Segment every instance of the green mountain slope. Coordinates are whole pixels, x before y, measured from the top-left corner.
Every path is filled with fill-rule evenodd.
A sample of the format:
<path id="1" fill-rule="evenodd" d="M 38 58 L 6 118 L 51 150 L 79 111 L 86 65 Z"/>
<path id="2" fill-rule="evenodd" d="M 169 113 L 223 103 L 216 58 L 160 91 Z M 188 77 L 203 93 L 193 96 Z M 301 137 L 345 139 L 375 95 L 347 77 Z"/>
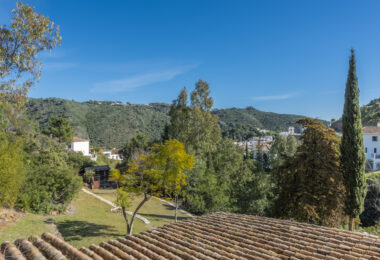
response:
<path id="1" fill-rule="evenodd" d="M 366 124 L 370 125 L 375 124 L 379 121 L 380 121 L 380 98 L 378 98 L 371 101 L 371 102 L 361 108 L 362 118 L 364 124 Z"/>
<path id="2" fill-rule="evenodd" d="M 379 120 L 380 122 L 380 97 L 369 102 L 368 104 L 361 107 L 361 112 L 362 122 L 363 126 L 377 125 L 376 124 Z M 342 127 L 341 119 L 337 120 L 337 121 L 333 122 L 331 127 L 337 131 L 340 132 Z"/>
<path id="3" fill-rule="evenodd" d="M 71 122 L 76 136 L 84 138 L 89 138 L 92 146 L 107 147 L 111 148 L 115 147 L 120 148 L 134 135 L 138 133 L 142 133 L 148 135 L 154 140 L 160 138 L 163 132 L 165 126 L 169 119 L 168 115 L 169 105 L 156 103 L 145 105 L 139 105 L 123 104 L 112 102 L 101 102 L 95 101 L 83 102 L 79 102 L 55 98 L 50 98 L 46 99 L 30 99 L 27 104 L 27 113 L 30 118 L 39 122 L 41 130 L 47 129 L 49 120 L 58 116 L 68 118 Z"/>
<path id="4" fill-rule="evenodd" d="M 49 98 L 41 99 L 30 99 L 27 104 L 27 113 L 30 118 L 39 122 L 41 130 L 47 129 L 49 120 L 58 116 L 68 118 L 71 122 L 76 136 L 84 138 L 89 138 L 92 146 L 108 147 L 111 148 L 115 147 L 120 148 L 135 134 L 140 133 L 150 136 L 154 140 L 158 140 L 162 136 L 165 126 L 169 120 L 168 113 L 170 105 L 162 103 L 154 103 L 147 105 L 124 104 L 119 102 L 97 101 L 79 102 L 55 98 Z M 295 122 L 304 116 L 296 115 L 280 114 L 260 111 L 251 107 L 242 109 L 238 108 L 220 109 L 215 110 L 212 112 L 218 116 L 223 136 L 229 137 L 238 140 L 245 139 L 253 135 L 258 133 L 257 128 L 266 129 L 276 131 L 285 131 L 291 125 L 298 128 Z"/>
<path id="5" fill-rule="evenodd" d="M 250 136 L 246 136 L 247 132 L 257 128 L 270 130 L 275 131 L 286 131 L 289 126 L 294 126 L 297 132 L 300 130 L 298 125 L 294 123 L 297 121 L 305 116 L 286 114 L 280 114 L 269 112 L 264 112 L 251 107 L 241 109 L 239 108 L 234 108 L 215 110 L 212 112 L 218 115 L 220 124 L 222 129 L 222 133 L 226 136 L 232 138 L 241 139 L 245 139 Z"/>

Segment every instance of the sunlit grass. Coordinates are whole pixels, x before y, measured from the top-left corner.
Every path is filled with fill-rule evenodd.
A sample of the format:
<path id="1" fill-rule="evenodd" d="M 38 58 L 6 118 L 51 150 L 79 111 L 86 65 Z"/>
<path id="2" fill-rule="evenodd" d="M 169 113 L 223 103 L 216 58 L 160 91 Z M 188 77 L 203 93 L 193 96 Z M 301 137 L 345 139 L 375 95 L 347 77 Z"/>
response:
<path id="1" fill-rule="evenodd" d="M 147 218 L 151 222 L 154 227 L 159 227 L 171 223 L 175 221 L 175 209 L 171 206 L 166 203 L 162 202 L 156 198 L 152 198 L 142 206 L 138 213 L 139 214 Z M 116 190 L 108 189 L 110 190 L 92 190 L 90 191 L 110 201 L 115 203 L 116 199 Z M 142 195 L 138 196 L 134 196 L 131 205 L 128 209 L 130 211 L 134 211 L 138 205 L 143 199 Z M 179 211 L 178 212 L 178 220 L 183 220 L 189 217 Z"/>

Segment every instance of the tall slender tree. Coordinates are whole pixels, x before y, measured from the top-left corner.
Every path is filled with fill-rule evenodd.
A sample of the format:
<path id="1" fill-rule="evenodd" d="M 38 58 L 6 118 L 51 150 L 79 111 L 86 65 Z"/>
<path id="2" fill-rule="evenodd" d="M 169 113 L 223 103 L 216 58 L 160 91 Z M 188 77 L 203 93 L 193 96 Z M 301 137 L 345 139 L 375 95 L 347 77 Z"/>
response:
<path id="1" fill-rule="evenodd" d="M 349 230 L 354 230 L 354 219 L 358 217 L 363 210 L 363 206 L 366 192 L 366 185 L 364 177 L 365 167 L 365 157 L 362 132 L 361 113 L 359 103 L 359 98 L 358 79 L 356 73 L 356 63 L 354 50 L 351 48 L 351 55 L 349 63 L 349 69 L 345 92 L 345 102 L 342 120 L 342 132 L 343 134 L 341 146 L 341 161 L 343 169 L 344 178 L 346 189 L 345 212 L 350 219 L 349 224 Z"/>

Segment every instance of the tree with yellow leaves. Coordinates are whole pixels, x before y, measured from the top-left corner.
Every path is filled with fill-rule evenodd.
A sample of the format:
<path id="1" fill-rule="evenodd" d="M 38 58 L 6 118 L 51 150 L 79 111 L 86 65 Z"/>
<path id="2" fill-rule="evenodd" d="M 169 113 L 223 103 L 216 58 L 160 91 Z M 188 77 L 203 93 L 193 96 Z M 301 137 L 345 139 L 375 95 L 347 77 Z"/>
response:
<path id="1" fill-rule="evenodd" d="M 151 152 L 147 155 L 142 154 L 136 159 L 132 159 L 128 166 L 128 170 L 120 174 L 117 200 L 117 204 L 122 208 L 122 213 L 127 225 L 127 234 L 132 234 L 134 222 L 136 215 L 142 206 L 154 196 L 162 196 L 163 192 L 170 193 L 178 200 L 178 195 L 182 188 L 186 184 L 186 175 L 185 171 L 193 169 L 193 156 L 186 153 L 184 144 L 174 139 L 165 141 L 162 145 L 156 144 L 151 148 Z M 143 194 L 143 199 L 138 205 L 134 211 L 131 218 L 128 218 L 126 209 L 131 205 L 132 196 Z M 176 213 L 177 216 L 177 208 Z"/>

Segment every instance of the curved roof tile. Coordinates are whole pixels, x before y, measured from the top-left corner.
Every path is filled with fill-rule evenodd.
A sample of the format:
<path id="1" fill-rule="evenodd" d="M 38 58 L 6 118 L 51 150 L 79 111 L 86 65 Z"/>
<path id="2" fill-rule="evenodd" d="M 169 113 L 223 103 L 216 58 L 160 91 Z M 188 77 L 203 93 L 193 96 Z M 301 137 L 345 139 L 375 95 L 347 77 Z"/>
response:
<path id="1" fill-rule="evenodd" d="M 102 243 L 78 250 L 62 240 L 48 233 L 44 233 L 41 237 L 31 236 L 28 240 L 18 239 L 15 243 L 5 242 L 1 245 L 0 260 L 7 259 L 31 259 L 35 260 L 50 259 L 58 260 L 69 259 L 94 259 L 98 260 L 139 259 L 145 260 L 152 259 L 187 259 L 191 260 L 200 259 L 210 260 L 215 259 L 325 259 L 333 260 L 338 259 L 380 259 L 380 237 L 366 234 L 302 223 L 289 220 L 283 220 L 254 216 L 219 212 L 171 224 L 149 231 Z"/>

